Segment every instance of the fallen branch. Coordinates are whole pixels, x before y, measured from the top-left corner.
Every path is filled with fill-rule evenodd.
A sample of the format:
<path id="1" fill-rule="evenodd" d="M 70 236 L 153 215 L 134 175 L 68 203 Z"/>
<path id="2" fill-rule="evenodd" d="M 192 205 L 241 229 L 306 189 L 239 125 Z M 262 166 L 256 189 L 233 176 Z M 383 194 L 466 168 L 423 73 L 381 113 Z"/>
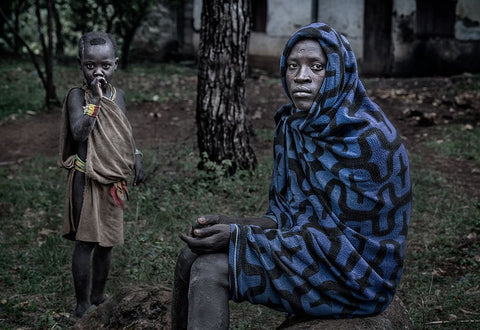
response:
<path id="1" fill-rule="evenodd" d="M 453 321 L 434 321 L 426 323 L 426 325 L 438 325 L 454 323 L 480 323 L 480 320 L 457 320 Z"/>

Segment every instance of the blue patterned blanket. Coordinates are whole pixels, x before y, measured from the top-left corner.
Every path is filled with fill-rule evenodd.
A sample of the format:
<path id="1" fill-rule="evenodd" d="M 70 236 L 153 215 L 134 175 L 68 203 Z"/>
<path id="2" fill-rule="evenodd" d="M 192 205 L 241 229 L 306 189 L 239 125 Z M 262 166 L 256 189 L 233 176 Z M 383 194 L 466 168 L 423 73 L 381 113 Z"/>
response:
<path id="1" fill-rule="evenodd" d="M 356 60 L 348 40 L 327 25 L 316 22 L 297 31 L 288 42 L 281 59 L 282 82 L 287 93 L 285 78 L 286 59 L 296 41 L 306 38 L 318 40 L 327 57 L 326 74 L 320 92 L 309 111 L 298 111 L 292 104 L 284 105 L 275 115 L 276 127 L 274 143 L 274 168 L 270 191 L 270 201 L 267 216 L 277 222 L 279 229 L 263 230 L 256 226 L 231 225 L 231 239 L 229 249 L 230 283 L 231 298 L 237 302 L 246 300 L 290 313 L 311 315 L 318 317 L 348 317 L 377 314 L 383 311 L 392 300 L 401 276 L 411 205 L 411 187 L 407 154 L 400 137 L 381 109 L 367 96 L 365 89 L 358 77 Z"/>

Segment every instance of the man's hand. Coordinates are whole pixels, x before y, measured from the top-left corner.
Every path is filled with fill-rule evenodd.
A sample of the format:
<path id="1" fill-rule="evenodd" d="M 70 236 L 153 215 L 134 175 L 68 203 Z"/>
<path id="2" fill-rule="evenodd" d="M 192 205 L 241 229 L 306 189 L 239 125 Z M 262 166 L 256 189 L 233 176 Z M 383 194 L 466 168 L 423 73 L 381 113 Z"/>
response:
<path id="1" fill-rule="evenodd" d="M 193 229 L 197 228 L 201 228 L 206 226 L 210 226 L 216 224 L 236 224 L 248 226 L 249 225 L 253 225 L 258 226 L 265 229 L 272 229 L 277 228 L 277 223 L 271 219 L 265 216 L 261 217 L 248 217 L 236 218 L 223 215 L 204 215 L 197 218 L 192 226 Z"/>
<path id="2" fill-rule="evenodd" d="M 227 252 L 230 238 L 230 226 L 227 224 L 214 224 L 214 225 L 198 228 L 193 228 L 188 235 L 184 234 L 179 234 L 180 237 L 194 253 L 201 254 L 221 252 Z"/>
<path id="3" fill-rule="evenodd" d="M 205 215 L 198 217 L 195 221 L 192 226 L 192 229 L 201 228 L 208 226 L 211 226 L 217 224 L 227 224 L 234 223 L 233 219 L 223 215 L 219 215 L 215 214 L 216 215 Z"/>

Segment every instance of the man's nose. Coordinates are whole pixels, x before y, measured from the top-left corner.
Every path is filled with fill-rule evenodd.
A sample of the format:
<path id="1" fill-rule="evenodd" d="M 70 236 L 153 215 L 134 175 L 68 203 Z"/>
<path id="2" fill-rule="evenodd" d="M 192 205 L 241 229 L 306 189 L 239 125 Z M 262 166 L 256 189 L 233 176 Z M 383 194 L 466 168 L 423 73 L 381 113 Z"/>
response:
<path id="1" fill-rule="evenodd" d="M 296 76 L 295 75 L 295 80 L 298 82 L 303 82 L 307 81 L 307 82 L 311 80 L 311 78 L 309 72 L 309 67 L 307 66 L 300 66 Z"/>

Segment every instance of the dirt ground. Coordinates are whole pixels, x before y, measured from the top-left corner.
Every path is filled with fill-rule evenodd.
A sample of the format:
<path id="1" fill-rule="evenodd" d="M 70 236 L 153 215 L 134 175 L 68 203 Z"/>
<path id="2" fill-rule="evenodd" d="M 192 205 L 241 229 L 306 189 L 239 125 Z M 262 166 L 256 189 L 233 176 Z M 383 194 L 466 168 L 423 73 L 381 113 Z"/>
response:
<path id="1" fill-rule="evenodd" d="M 440 77 L 432 78 L 385 79 L 381 78 L 364 80 L 368 93 L 373 100 L 378 103 L 400 132 L 410 153 L 418 153 L 427 154 L 438 170 L 449 175 L 449 179 L 459 184 L 468 192 L 477 192 L 480 186 L 480 172 L 468 162 L 452 158 L 450 162 L 440 161 L 436 154 L 423 147 L 421 142 L 434 135 L 438 128 L 453 123 L 460 123 L 467 129 L 471 129 L 480 123 L 480 92 L 456 92 L 456 86 L 466 86 L 477 83 L 478 76 L 463 75 L 447 78 Z M 128 116 L 132 124 L 137 144 L 140 148 L 170 145 L 183 141 L 195 144 L 196 135 L 195 118 L 195 100 L 191 99 L 163 103 L 155 102 L 146 102 L 128 105 Z M 60 108 L 50 112 L 33 116 L 26 119 L 9 120 L 0 124 L 0 165 L 20 163 L 38 155 L 46 155 L 51 156 L 57 154 L 60 116 Z M 272 83 L 272 78 L 257 72 L 247 83 L 247 101 L 252 118 L 254 129 L 273 128 L 273 115 L 276 109 L 287 101 L 280 83 Z M 271 152 L 271 146 L 260 142 L 253 138 L 252 143 L 257 153 Z"/>
<path id="2" fill-rule="evenodd" d="M 368 93 L 373 100 L 377 102 L 397 128 L 404 140 L 410 154 L 420 154 L 445 175 L 446 179 L 460 187 L 471 196 L 479 196 L 480 186 L 480 169 L 470 162 L 452 157 L 446 159 L 423 145 L 424 140 L 437 139 L 438 130 L 449 124 L 461 124 L 466 130 L 472 129 L 480 124 L 480 92 L 463 92 L 458 87 L 476 84 L 478 87 L 478 76 L 462 75 L 448 78 L 370 79 L 364 80 Z M 196 145 L 195 100 L 187 99 L 169 102 L 146 102 L 128 105 L 128 116 L 133 127 L 138 148 L 156 148 L 161 147 L 174 148 L 177 143 Z M 40 114 L 24 119 L 11 120 L 0 123 L 0 166 L 24 162 L 39 155 L 53 156 L 57 154 L 60 117 L 60 109 L 56 109 L 48 113 Z M 247 101 L 254 128 L 257 132 L 265 128 L 273 128 L 273 116 L 277 108 L 287 102 L 281 83 L 272 83 L 272 78 L 260 73 L 249 79 L 247 86 Z M 258 156 L 271 154 L 272 146 L 253 137 L 252 144 Z M 164 317 L 164 311 L 160 311 L 159 317 Z M 191 88 L 195 88 L 193 82 Z"/>

